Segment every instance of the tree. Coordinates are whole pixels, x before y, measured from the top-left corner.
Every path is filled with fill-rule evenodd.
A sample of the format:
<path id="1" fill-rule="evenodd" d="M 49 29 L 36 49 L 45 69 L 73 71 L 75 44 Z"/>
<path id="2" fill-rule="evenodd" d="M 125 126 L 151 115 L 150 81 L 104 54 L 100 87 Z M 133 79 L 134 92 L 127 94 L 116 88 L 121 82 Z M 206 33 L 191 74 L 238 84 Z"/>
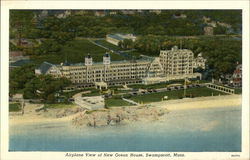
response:
<path id="1" fill-rule="evenodd" d="M 151 35 L 147 36 L 142 36 L 138 38 L 135 42 L 135 48 L 139 51 L 146 55 L 153 56 L 158 56 L 161 49 L 170 49 L 176 45 L 180 47 L 180 42 L 182 42 L 182 48 L 189 49 L 193 51 L 196 57 L 198 53 L 202 52 L 205 59 L 207 59 L 207 63 L 209 67 L 213 73 L 214 78 L 218 78 L 221 75 L 232 73 L 234 70 L 236 62 L 241 63 L 242 55 L 241 44 L 241 40 L 234 39 L 230 37 L 211 37 L 207 38 L 201 37 L 194 39 L 184 39 L 178 38 L 180 39 L 170 37 L 162 36 L 156 36 Z"/>
<path id="2" fill-rule="evenodd" d="M 34 74 L 35 66 L 32 64 L 28 64 L 14 69 L 10 72 L 10 81 L 9 79 L 10 85 L 10 93 L 15 93 L 19 91 L 20 90 L 24 89 L 27 82 L 28 82 L 34 78 L 35 78 L 35 72 Z"/>
<path id="3" fill-rule="evenodd" d="M 64 44 L 68 41 L 73 40 L 74 36 L 74 34 L 72 33 L 59 31 L 57 32 L 52 32 L 51 37 L 51 38 L 55 39 L 58 43 L 63 44 Z"/>
<path id="4" fill-rule="evenodd" d="M 16 34 L 16 39 L 17 37 L 18 41 L 17 45 L 20 46 L 21 44 L 21 40 L 25 35 L 29 34 L 29 30 L 33 27 L 34 27 L 34 15 L 33 11 L 29 10 L 11 10 L 10 13 L 10 28 L 11 30 L 15 30 Z"/>
<path id="5" fill-rule="evenodd" d="M 26 83 L 25 85 L 24 92 L 24 98 L 29 99 L 33 99 L 39 97 L 39 93 L 37 92 L 39 88 L 41 82 L 39 78 L 37 77 L 34 78 Z"/>
<path id="6" fill-rule="evenodd" d="M 40 46 L 36 48 L 36 53 L 40 55 L 48 54 L 52 54 L 57 53 L 61 50 L 62 47 L 57 41 L 53 40 L 45 40 L 45 42 L 44 40 Z"/>
<path id="7" fill-rule="evenodd" d="M 49 103 L 52 103 L 52 100 L 54 103 L 55 98 L 55 94 L 56 92 L 60 92 L 64 89 L 62 88 L 69 86 L 71 83 L 72 82 L 65 78 L 54 78 L 50 75 L 41 75 L 38 77 L 40 81 L 39 87 L 39 91 L 42 93 L 38 96 L 43 99 Z"/>
<path id="8" fill-rule="evenodd" d="M 16 68 L 10 72 L 10 94 L 13 94 L 18 92 L 23 91 L 24 95 L 24 98 L 29 99 L 31 99 L 40 98 L 45 100 L 51 102 L 52 98 L 52 95 L 59 91 L 59 92 L 63 90 L 63 88 L 69 86 L 71 83 L 71 81 L 65 78 L 55 78 L 50 75 L 42 75 L 36 76 L 34 72 L 35 68 L 36 67 L 32 64 L 28 64 L 30 65 L 25 65 L 19 68 Z"/>
<path id="9" fill-rule="evenodd" d="M 118 45 L 119 46 L 125 49 L 128 49 L 133 48 L 133 41 L 130 39 L 124 39 L 124 40 L 119 42 Z"/>
<path id="10" fill-rule="evenodd" d="M 217 25 L 214 29 L 214 34 L 227 34 L 227 28 L 219 25 Z"/>
<path id="11" fill-rule="evenodd" d="M 54 94 L 52 93 L 48 95 L 47 100 L 48 103 L 54 103 L 56 99 Z"/>

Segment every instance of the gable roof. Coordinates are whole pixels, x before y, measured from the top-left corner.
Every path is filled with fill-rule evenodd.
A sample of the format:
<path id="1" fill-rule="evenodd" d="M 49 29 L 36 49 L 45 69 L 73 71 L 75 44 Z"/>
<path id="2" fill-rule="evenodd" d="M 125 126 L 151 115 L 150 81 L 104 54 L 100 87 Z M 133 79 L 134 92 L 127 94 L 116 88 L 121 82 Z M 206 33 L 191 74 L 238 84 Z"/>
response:
<path id="1" fill-rule="evenodd" d="M 40 70 L 42 74 L 44 74 L 53 66 L 55 65 L 52 64 L 47 62 L 43 62 L 39 67 L 38 69 Z"/>
<path id="2" fill-rule="evenodd" d="M 108 36 L 114 39 L 122 41 L 123 39 L 124 41 L 124 38 L 117 34 L 109 34 Z"/>

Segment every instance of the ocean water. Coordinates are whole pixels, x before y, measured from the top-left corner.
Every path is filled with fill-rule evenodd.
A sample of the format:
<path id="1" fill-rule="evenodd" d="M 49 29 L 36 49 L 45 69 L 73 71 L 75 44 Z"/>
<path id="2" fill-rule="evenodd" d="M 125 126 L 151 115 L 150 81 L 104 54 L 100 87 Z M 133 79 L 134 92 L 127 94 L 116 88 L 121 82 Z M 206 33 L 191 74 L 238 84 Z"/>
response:
<path id="1" fill-rule="evenodd" d="M 75 128 L 70 123 L 58 123 L 50 124 L 46 123 L 37 125 L 11 126 L 9 130 L 10 131 L 9 148 L 10 151 L 98 151 L 103 152 L 108 151 L 110 152 L 137 151 L 180 152 L 237 152 L 241 151 L 241 107 L 220 107 L 222 108 L 204 109 L 188 110 L 171 112 L 165 115 L 160 120 L 152 122 L 136 122 L 126 125 L 125 125 L 91 128 Z"/>

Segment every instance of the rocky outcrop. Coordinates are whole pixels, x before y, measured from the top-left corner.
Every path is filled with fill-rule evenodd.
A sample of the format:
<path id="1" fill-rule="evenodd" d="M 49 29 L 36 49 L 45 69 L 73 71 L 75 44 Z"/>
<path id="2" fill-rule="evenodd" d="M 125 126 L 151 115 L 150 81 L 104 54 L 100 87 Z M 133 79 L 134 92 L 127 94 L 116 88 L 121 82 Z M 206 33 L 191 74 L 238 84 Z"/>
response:
<path id="1" fill-rule="evenodd" d="M 116 107 L 118 108 L 114 108 L 102 110 L 98 110 L 83 114 L 81 114 L 73 118 L 72 121 L 73 125 L 78 126 L 76 127 L 83 126 L 96 127 L 114 125 L 124 124 L 135 121 L 152 121 L 157 120 L 162 116 L 167 113 L 168 113 L 168 110 L 156 107 L 125 107 L 121 108 Z"/>
<path id="2" fill-rule="evenodd" d="M 81 112 L 85 110 L 84 108 L 79 107 L 77 108 L 68 108 L 60 110 L 56 113 L 56 118 L 60 118 L 71 115 L 75 114 L 79 112 Z"/>

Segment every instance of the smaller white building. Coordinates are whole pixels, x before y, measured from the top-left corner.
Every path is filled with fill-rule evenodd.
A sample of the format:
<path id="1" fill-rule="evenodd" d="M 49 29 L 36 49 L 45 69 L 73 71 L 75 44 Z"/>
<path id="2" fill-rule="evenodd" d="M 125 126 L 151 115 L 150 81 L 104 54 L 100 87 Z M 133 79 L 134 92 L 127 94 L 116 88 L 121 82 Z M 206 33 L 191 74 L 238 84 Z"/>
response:
<path id="1" fill-rule="evenodd" d="M 194 59 L 194 65 L 193 63 L 194 68 L 200 68 L 205 69 L 206 59 L 202 57 L 202 53 L 197 54 L 199 55 Z"/>
<path id="2" fill-rule="evenodd" d="M 135 36 L 132 34 L 110 34 L 106 35 L 106 41 L 117 46 L 118 46 L 119 42 L 123 41 L 125 39 L 130 39 L 134 42 L 136 40 L 136 36 Z"/>
<path id="3" fill-rule="evenodd" d="M 55 77 L 60 77 L 62 74 L 59 68 L 55 65 L 47 62 L 43 62 L 40 66 L 40 67 L 35 69 L 35 74 L 39 75 L 42 74 L 49 74 L 54 76 Z"/>

